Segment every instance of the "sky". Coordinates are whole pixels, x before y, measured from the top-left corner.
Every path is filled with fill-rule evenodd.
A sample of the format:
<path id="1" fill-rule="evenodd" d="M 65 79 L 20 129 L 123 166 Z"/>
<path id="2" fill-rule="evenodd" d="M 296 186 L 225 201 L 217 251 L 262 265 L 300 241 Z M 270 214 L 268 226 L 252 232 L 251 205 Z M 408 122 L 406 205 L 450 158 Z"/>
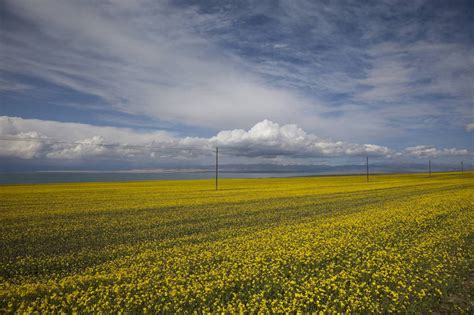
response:
<path id="1" fill-rule="evenodd" d="M 474 3 L 470 1 L 306 1 L 302 0 L 272 1 L 187 1 L 109 0 L 105 1 L 3 0 L 0 5 L 0 160 L 5 169 L 60 166 L 101 168 L 117 160 L 121 168 L 169 167 L 211 163 L 214 147 L 219 147 L 229 163 L 318 164 L 361 164 L 367 155 L 376 161 L 387 163 L 437 161 L 441 163 L 472 163 L 474 127 L 473 92 L 474 82 Z"/>

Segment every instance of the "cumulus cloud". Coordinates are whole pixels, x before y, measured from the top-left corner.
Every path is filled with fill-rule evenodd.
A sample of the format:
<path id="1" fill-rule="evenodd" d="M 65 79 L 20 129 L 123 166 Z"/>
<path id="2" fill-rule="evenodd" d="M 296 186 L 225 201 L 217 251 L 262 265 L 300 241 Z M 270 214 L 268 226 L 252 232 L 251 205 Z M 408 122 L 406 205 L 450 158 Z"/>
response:
<path id="1" fill-rule="evenodd" d="M 85 160 L 89 159 L 155 162 L 183 160 L 207 161 L 214 153 L 215 147 L 219 147 L 222 153 L 237 159 L 249 159 L 262 158 L 280 162 L 305 159 L 368 156 L 381 158 L 404 157 L 421 158 L 428 157 L 432 158 L 469 155 L 469 150 L 456 148 L 439 148 L 429 145 L 422 145 L 409 147 L 400 152 L 388 147 L 374 144 L 360 144 L 348 142 L 328 140 L 307 132 L 295 124 L 282 125 L 266 119 L 257 123 L 248 130 L 240 129 L 224 130 L 209 138 L 199 137 L 184 137 L 165 131 L 138 131 L 133 129 L 51 121 L 0 116 L 0 157 L 12 157 L 32 160 L 39 159 L 62 160 Z"/>
<path id="2" fill-rule="evenodd" d="M 86 157 L 95 157 L 100 156 L 106 154 L 107 149 L 104 145 L 104 138 L 100 136 L 93 136 L 95 137 L 83 139 L 79 142 L 66 145 L 54 143 L 51 148 L 51 152 L 47 152 L 46 155 L 47 158 L 58 159 L 70 159 Z"/>
<path id="3" fill-rule="evenodd" d="M 256 156 L 281 156 L 304 157 L 320 157 L 370 155 L 379 156 L 389 156 L 394 152 L 387 147 L 370 144 L 357 144 L 338 141 L 332 142 L 321 138 L 313 134 L 309 134 L 295 124 L 282 125 L 268 120 L 263 120 L 247 131 L 242 129 L 220 131 L 216 136 L 211 138 L 210 142 L 215 144 L 221 147 L 229 149 L 236 155 L 251 157 Z"/>
<path id="4" fill-rule="evenodd" d="M 142 132 L 127 128 L 122 128 L 73 123 L 69 123 L 31 119 L 25 119 L 14 117 L 0 116 L 0 156 L 9 157 L 16 157 L 24 159 L 44 158 L 51 159 L 73 159 L 96 158 L 123 159 L 157 159 L 163 157 L 171 157 L 188 158 L 196 155 L 195 149 L 202 155 L 206 153 L 206 145 L 210 151 L 210 143 L 204 139 L 187 137 L 179 138 L 166 131 L 158 131 Z"/>
<path id="5" fill-rule="evenodd" d="M 0 137 L 2 144 L 0 148 L 0 156 L 27 159 L 83 159 L 87 158 L 116 159 L 133 159 L 156 160 L 166 158 L 194 158 L 212 155 L 214 147 L 218 146 L 223 152 L 231 156 L 253 158 L 259 157 L 270 158 L 313 158 L 355 156 L 366 155 L 384 157 L 391 157 L 395 152 L 387 147 L 371 144 L 360 144 L 327 140 L 305 131 L 296 125 L 292 124 L 283 125 L 267 120 L 261 121 L 248 130 L 238 129 L 222 131 L 210 138 L 188 137 L 180 137 L 172 133 L 160 131 L 142 132 L 125 128 L 95 126 L 84 124 L 49 121 L 0 116 Z"/>
<path id="6" fill-rule="evenodd" d="M 40 157 L 42 153 L 46 148 L 46 144 L 42 141 L 46 140 L 44 136 L 41 135 L 36 132 L 21 132 L 14 135 L 15 141 L 9 141 L 5 144 L 6 140 L 0 147 L 0 156 L 17 157 L 27 159 L 32 159 L 36 157 Z"/>
<path id="7" fill-rule="evenodd" d="M 419 145 L 412 147 L 407 147 L 403 152 L 404 156 L 405 155 L 411 156 L 419 158 L 429 157 L 434 158 L 442 156 L 459 156 L 468 155 L 469 151 L 465 149 L 449 148 L 439 149 L 433 146 L 429 145 Z"/>

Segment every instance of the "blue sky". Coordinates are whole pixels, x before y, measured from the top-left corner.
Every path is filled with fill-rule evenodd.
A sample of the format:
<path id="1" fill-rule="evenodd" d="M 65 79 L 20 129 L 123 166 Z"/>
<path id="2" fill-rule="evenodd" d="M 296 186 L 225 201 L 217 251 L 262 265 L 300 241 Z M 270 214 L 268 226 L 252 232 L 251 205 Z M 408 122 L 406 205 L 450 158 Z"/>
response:
<path id="1" fill-rule="evenodd" d="M 431 158 L 446 162 L 465 160 L 472 161 L 474 120 L 473 115 L 474 41 L 473 36 L 473 1 L 112 1 L 15 0 L 2 2 L 0 40 L 0 136 L 14 138 L 42 138 L 46 145 L 17 141 L 3 142 L 0 156 L 34 161 L 50 159 L 118 158 L 159 162 L 172 157 L 164 152 L 172 147 L 211 149 L 216 145 L 236 149 L 240 158 L 250 162 L 260 158 L 267 162 L 284 163 L 328 163 L 332 159 L 348 163 L 368 154 L 385 160 L 402 159 L 409 161 Z M 102 143 L 154 146 L 138 153 L 98 149 Z M 76 142 L 61 146 L 53 141 Z"/>

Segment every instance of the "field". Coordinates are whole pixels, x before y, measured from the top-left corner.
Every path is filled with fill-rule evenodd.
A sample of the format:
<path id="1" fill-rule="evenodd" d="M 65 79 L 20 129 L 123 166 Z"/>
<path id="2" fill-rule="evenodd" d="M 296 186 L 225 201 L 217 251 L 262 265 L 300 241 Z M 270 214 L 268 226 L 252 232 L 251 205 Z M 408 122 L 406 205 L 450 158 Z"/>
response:
<path id="1" fill-rule="evenodd" d="M 473 207 L 474 173 L 465 172 L 462 176 L 458 173 L 436 173 L 430 178 L 426 174 L 373 176 L 368 184 L 363 176 L 345 176 L 280 179 L 244 179 L 222 180 L 216 193 L 212 180 L 130 182 L 0 186 L 0 313 L 23 312 L 114 312 L 123 311 L 144 313 L 209 312 L 295 312 L 299 311 L 348 312 L 472 312 L 474 228 Z"/>

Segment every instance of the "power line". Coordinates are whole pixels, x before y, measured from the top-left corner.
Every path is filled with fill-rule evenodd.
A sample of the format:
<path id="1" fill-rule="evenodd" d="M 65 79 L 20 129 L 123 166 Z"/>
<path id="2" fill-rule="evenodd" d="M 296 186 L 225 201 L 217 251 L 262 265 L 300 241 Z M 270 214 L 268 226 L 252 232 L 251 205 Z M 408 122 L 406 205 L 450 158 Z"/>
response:
<path id="1" fill-rule="evenodd" d="M 33 142 L 49 144 L 55 144 L 78 145 L 85 145 L 103 147 L 118 148 L 120 147 L 134 149 L 158 149 L 162 150 L 191 151 L 209 152 L 208 153 L 214 152 L 216 147 L 204 148 L 192 148 L 171 146 L 167 146 L 164 143 L 164 146 L 152 145 L 134 145 L 130 144 L 110 143 L 91 143 L 79 141 L 65 141 L 42 138 L 33 137 L 23 138 L 14 138 L 0 137 L 0 141 L 27 142 Z M 242 147 L 237 147 L 225 146 L 225 147 L 219 147 L 220 153 L 233 152 L 236 150 L 242 150 Z"/>
<path id="2" fill-rule="evenodd" d="M 54 140 L 42 138 L 32 138 L 34 137 L 26 138 L 10 138 L 0 137 L 0 141 L 28 142 L 33 142 L 51 144 L 57 144 L 80 145 L 86 145 L 104 147 L 117 147 L 141 149 L 151 149 L 170 150 L 189 151 L 193 151 L 212 152 L 215 150 L 212 148 L 207 149 L 197 148 L 175 147 L 165 146 L 161 147 L 156 145 L 137 145 L 105 143 L 92 143 L 76 141 L 64 141 Z"/>

